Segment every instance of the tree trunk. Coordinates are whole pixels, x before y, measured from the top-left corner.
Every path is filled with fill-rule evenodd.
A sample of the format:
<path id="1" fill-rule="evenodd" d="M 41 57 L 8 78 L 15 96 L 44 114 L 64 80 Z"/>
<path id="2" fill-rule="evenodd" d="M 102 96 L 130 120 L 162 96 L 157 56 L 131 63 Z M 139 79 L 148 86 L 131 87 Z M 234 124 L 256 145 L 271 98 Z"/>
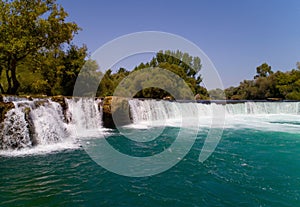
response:
<path id="1" fill-rule="evenodd" d="M 5 92 L 3 87 L 1 83 L 0 84 L 0 94 L 4 94 Z"/>
<path id="2" fill-rule="evenodd" d="M 17 91 L 20 85 L 19 81 L 17 79 L 16 74 L 17 62 L 15 58 L 11 58 L 9 62 L 8 60 L 8 65 L 6 71 L 6 76 L 8 85 L 7 94 L 16 95 L 17 93 Z"/>
<path id="3" fill-rule="evenodd" d="M 8 87 L 6 93 L 7 94 L 11 94 L 11 90 L 12 86 L 11 87 L 12 82 L 11 84 L 11 78 L 9 74 L 10 71 L 7 67 L 6 70 L 6 76 Z"/>
<path id="4" fill-rule="evenodd" d="M 13 85 L 12 88 L 11 92 L 13 92 L 10 94 L 16 95 L 18 90 L 20 86 L 20 84 L 18 80 L 17 79 L 16 74 L 17 62 L 14 58 L 12 61 L 11 67 L 12 65 L 11 70 L 11 76 Z"/>
<path id="5" fill-rule="evenodd" d="M 4 94 L 5 92 L 3 87 L 1 83 L 0 84 L 0 94 Z M 3 68 L 0 64 L 0 80 L 1 80 Z"/>

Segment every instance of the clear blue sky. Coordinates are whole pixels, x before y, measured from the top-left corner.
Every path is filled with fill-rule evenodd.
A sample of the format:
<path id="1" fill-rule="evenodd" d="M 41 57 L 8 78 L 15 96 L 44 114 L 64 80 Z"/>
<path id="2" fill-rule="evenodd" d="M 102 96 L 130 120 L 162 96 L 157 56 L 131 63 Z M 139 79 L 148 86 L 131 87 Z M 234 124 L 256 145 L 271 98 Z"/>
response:
<path id="1" fill-rule="evenodd" d="M 296 62 L 300 60 L 300 1 L 296 0 L 196 0 L 192 1 L 158 0 L 145 1 L 139 0 L 105 0 L 57 0 L 69 14 L 69 20 L 74 21 L 83 29 L 73 41 L 79 45 L 86 44 L 91 53 L 101 46 L 109 41 L 126 34 L 143 31 L 162 31 L 179 35 L 193 42 L 205 52 L 214 63 L 223 81 L 225 87 L 238 85 L 242 79 L 252 79 L 255 74 L 256 67 L 266 61 L 274 71 L 280 70 L 285 71 L 296 67 Z"/>

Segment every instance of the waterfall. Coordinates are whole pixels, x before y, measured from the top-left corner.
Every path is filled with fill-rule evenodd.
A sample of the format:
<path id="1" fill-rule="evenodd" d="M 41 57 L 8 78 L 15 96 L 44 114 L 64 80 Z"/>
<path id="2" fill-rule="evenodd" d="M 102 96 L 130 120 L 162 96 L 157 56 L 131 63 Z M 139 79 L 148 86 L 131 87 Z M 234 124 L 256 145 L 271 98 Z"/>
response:
<path id="1" fill-rule="evenodd" d="M 4 121 L 0 125 L 0 150 L 10 150 L 27 148 L 31 148 L 35 146 L 45 146 L 66 141 L 83 135 L 91 135 L 91 131 L 97 131 L 102 128 L 101 110 L 100 101 L 90 98 L 62 99 L 67 106 L 65 110 L 60 103 L 53 101 L 49 98 L 45 99 L 37 99 L 29 100 L 25 98 L 12 97 L 5 97 L 3 102 L 13 102 L 15 107 L 7 112 Z"/>
<path id="2" fill-rule="evenodd" d="M 252 114 L 291 114 L 295 115 L 299 114 L 299 106 L 298 108 L 299 102 L 256 102 L 258 103 L 249 102 L 248 104 L 249 112 Z"/>
<path id="3" fill-rule="evenodd" d="M 283 114 L 296 115 L 300 114 L 299 107 L 299 102 L 250 102 L 231 104 L 222 105 L 213 103 L 209 104 L 195 103 L 194 102 L 186 103 L 164 101 L 146 100 L 141 100 L 133 99 L 129 100 L 130 110 L 133 122 L 135 123 L 151 121 L 167 120 L 176 119 L 180 120 L 182 116 L 191 118 L 204 117 L 211 117 L 215 113 L 222 109 L 226 111 L 226 116 L 245 115 L 260 115 Z"/>
<path id="4" fill-rule="evenodd" d="M 15 107 L 7 112 L 0 126 L 0 150 L 13 150 L 27 148 L 31 148 L 37 146 L 45 146 L 57 143 L 62 143 L 68 140 L 73 142 L 84 137 L 98 137 L 103 134 L 102 111 L 101 100 L 90 98 L 75 98 L 69 99 L 61 97 L 57 100 L 48 98 L 34 99 L 20 98 L 11 96 L 2 98 L 4 102 L 12 102 Z M 129 99 L 130 116 L 134 125 L 143 124 L 157 126 L 163 125 L 182 126 L 181 123 L 189 124 L 184 126 L 209 127 L 213 121 L 212 117 L 218 116 L 218 112 L 225 112 L 227 126 L 241 126 L 241 123 L 259 127 L 269 126 L 274 128 L 290 126 L 292 122 L 286 122 L 281 120 L 288 116 L 289 121 L 293 121 L 294 125 L 300 126 L 298 119 L 300 112 L 299 102 L 249 102 L 223 105 L 214 103 L 207 104 L 192 102 L 172 102 L 160 100 L 149 100 Z M 277 115 L 276 118 L 268 119 L 268 116 Z"/>
<path id="5" fill-rule="evenodd" d="M 95 135 L 99 134 L 99 131 L 102 127 L 102 109 L 100 106 L 100 100 L 88 99 L 76 98 L 72 98 L 74 99 L 66 99 L 68 106 L 67 116 L 70 121 L 72 128 L 73 135 L 77 137 L 83 137 Z"/>
<path id="6" fill-rule="evenodd" d="M 6 150 L 11 149 L 15 149 L 26 148 L 32 146 L 32 143 L 29 135 L 29 131 L 28 124 L 25 119 L 24 111 L 21 110 L 23 109 L 18 108 L 14 108 L 7 112 L 6 118 L 0 127 L 2 130 L 0 133 L 0 149 L 4 149 Z"/>
<path id="7" fill-rule="evenodd" d="M 30 114 L 32 120 L 35 131 L 35 133 L 37 144 L 45 145 L 62 141 L 65 138 L 69 136 L 69 132 L 67 130 L 67 125 L 64 121 L 63 112 L 62 108 L 59 103 L 58 103 L 48 100 L 47 102 L 40 106 L 35 108 L 32 108 Z"/>

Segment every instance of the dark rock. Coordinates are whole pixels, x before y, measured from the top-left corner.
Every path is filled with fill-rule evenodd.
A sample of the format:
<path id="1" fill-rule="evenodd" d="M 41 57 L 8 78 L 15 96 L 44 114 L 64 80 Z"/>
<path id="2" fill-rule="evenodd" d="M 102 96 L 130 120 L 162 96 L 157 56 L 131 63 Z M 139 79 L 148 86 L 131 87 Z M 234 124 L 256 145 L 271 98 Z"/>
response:
<path id="1" fill-rule="evenodd" d="M 34 102 L 35 107 L 37 108 L 41 106 L 44 106 L 50 103 L 49 102 L 46 98 L 45 100 L 39 100 Z"/>
<path id="2" fill-rule="evenodd" d="M 31 110 L 31 108 L 29 107 L 27 107 L 23 109 L 25 115 L 25 119 L 28 125 L 27 125 L 29 132 L 29 136 L 32 143 L 32 146 L 34 146 L 38 144 L 37 141 L 35 130 L 35 128 L 34 123 L 30 114 Z"/>
<path id="3" fill-rule="evenodd" d="M 115 128 L 118 126 L 123 126 L 132 123 L 130 117 L 130 112 L 129 108 L 128 99 L 127 98 L 108 96 L 110 97 L 105 97 L 103 101 L 103 126 L 107 128 Z"/>
<path id="4" fill-rule="evenodd" d="M 0 123 L 2 123 L 5 118 L 6 113 L 13 108 L 14 108 L 14 104 L 11 102 L 3 103 L 5 102 L 0 102 Z"/>
<path id="5" fill-rule="evenodd" d="M 66 103 L 65 98 L 65 97 L 60 95 L 58 96 L 53 96 L 51 99 L 51 100 L 60 104 L 61 105 L 64 117 L 64 120 L 67 124 L 69 121 L 69 119 L 67 117 L 68 104 Z"/>

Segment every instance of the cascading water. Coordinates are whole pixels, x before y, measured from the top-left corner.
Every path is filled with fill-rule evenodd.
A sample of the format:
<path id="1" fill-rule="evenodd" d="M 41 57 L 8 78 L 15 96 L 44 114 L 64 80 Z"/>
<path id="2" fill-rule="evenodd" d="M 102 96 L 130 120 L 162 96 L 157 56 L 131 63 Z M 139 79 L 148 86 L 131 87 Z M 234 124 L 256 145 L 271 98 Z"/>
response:
<path id="1" fill-rule="evenodd" d="M 25 119 L 25 115 L 23 110 L 22 112 L 22 109 L 17 107 L 7 112 L 6 117 L 7 117 L 2 124 L 2 130 L 0 133 L 0 149 L 6 149 L 4 150 L 15 149 L 26 148 L 32 146 L 32 142 L 29 135 L 29 127 L 27 122 Z"/>
<path id="2" fill-rule="evenodd" d="M 163 101 L 145 100 L 138 100 L 134 99 L 129 101 L 130 108 L 133 124 L 143 124 L 148 126 L 155 125 L 163 125 L 182 126 L 181 124 L 182 117 L 189 121 L 192 126 L 201 127 L 215 127 L 211 125 L 216 122 L 216 117 L 218 119 L 224 117 L 224 123 L 217 123 L 218 127 L 244 127 L 248 128 L 255 127 L 258 129 L 271 130 L 283 130 L 287 127 L 294 131 L 299 130 L 299 120 L 297 115 L 300 115 L 299 106 L 299 102 L 250 102 L 230 104 L 223 105 L 214 103 L 209 104 L 195 103 L 189 102 L 184 103 Z M 295 125 L 283 125 L 286 123 L 290 123 L 291 121 Z M 223 110 L 226 112 L 222 114 Z"/>
<path id="3" fill-rule="evenodd" d="M 193 103 L 184 103 L 163 101 L 147 100 L 140 100 L 132 99 L 134 100 L 129 100 L 130 110 L 133 121 L 135 123 L 143 121 L 153 121 L 171 119 L 180 119 L 181 116 L 189 117 L 193 117 L 197 116 L 204 117 L 212 116 L 214 110 L 217 110 L 223 108 L 227 115 L 253 115 L 276 114 L 284 114 L 297 115 L 300 113 L 299 108 L 299 102 L 250 102 L 231 104 L 224 105 L 220 105 L 213 103 L 209 104 Z"/>
<path id="4" fill-rule="evenodd" d="M 66 99 L 66 101 L 68 105 L 68 111 L 67 115 L 71 125 L 73 135 L 77 137 L 82 137 L 91 136 L 97 134 L 102 127 L 102 109 L 100 106 L 100 101 L 98 100 L 90 99 L 75 98 L 71 99 Z"/>
<path id="5" fill-rule="evenodd" d="M 33 125 L 35 129 L 35 135 L 37 140 L 37 144 L 45 145 L 54 143 L 59 142 L 68 137 L 69 133 L 67 129 L 67 124 L 62 120 L 64 120 L 62 108 L 58 103 L 48 100 L 47 102 L 42 105 L 31 110 L 30 115 L 33 122 Z"/>
<path id="6" fill-rule="evenodd" d="M 47 145 L 75 139 L 92 136 L 96 137 L 103 132 L 102 121 L 102 108 L 99 100 L 91 98 L 83 98 L 63 99 L 67 107 L 63 108 L 60 103 L 47 99 L 38 99 L 30 100 L 23 98 L 19 99 L 15 97 L 4 97 L 4 102 L 13 102 L 15 107 L 7 112 L 5 120 L 0 125 L 0 149 L 5 150 L 26 148 L 30 148 L 36 145 Z M 148 125 L 168 125 L 181 126 L 182 119 L 188 120 L 189 124 L 198 127 L 210 127 L 212 122 L 212 117 L 220 111 L 225 111 L 225 127 L 241 126 L 241 124 L 262 127 L 269 127 L 273 129 L 280 129 L 285 124 L 284 120 L 288 118 L 290 123 L 292 121 L 300 126 L 298 119 L 299 112 L 299 102 L 249 102 L 223 105 L 214 103 L 206 104 L 191 102 L 177 102 L 129 99 L 130 113 L 133 125 L 137 125 L 142 123 Z M 283 127 L 291 127 L 290 124 Z"/>
<path id="7" fill-rule="evenodd" d="M 95 100 L 90 98 L 65 99 L 68 108 L 64 110 L 60 104 L 50 99 L 38 99 L 30 100 L 22 98 L 19 99 L 15 97 L 6 97 L 3 102 L 13 102 L 15 107 L 7 112 L 3 123 L 0 123 L 0 149 L 7 150 L 30 148 L 34 146 L 45 146 L 66 141 L 66 140 L 73 141 L 72 138 L 78 138 L 78 133 L 81 136 L 91 134 L 91 131 L 96 131 L 102 128 L 101 113 L 101 108 L 99 100 Z"/>

